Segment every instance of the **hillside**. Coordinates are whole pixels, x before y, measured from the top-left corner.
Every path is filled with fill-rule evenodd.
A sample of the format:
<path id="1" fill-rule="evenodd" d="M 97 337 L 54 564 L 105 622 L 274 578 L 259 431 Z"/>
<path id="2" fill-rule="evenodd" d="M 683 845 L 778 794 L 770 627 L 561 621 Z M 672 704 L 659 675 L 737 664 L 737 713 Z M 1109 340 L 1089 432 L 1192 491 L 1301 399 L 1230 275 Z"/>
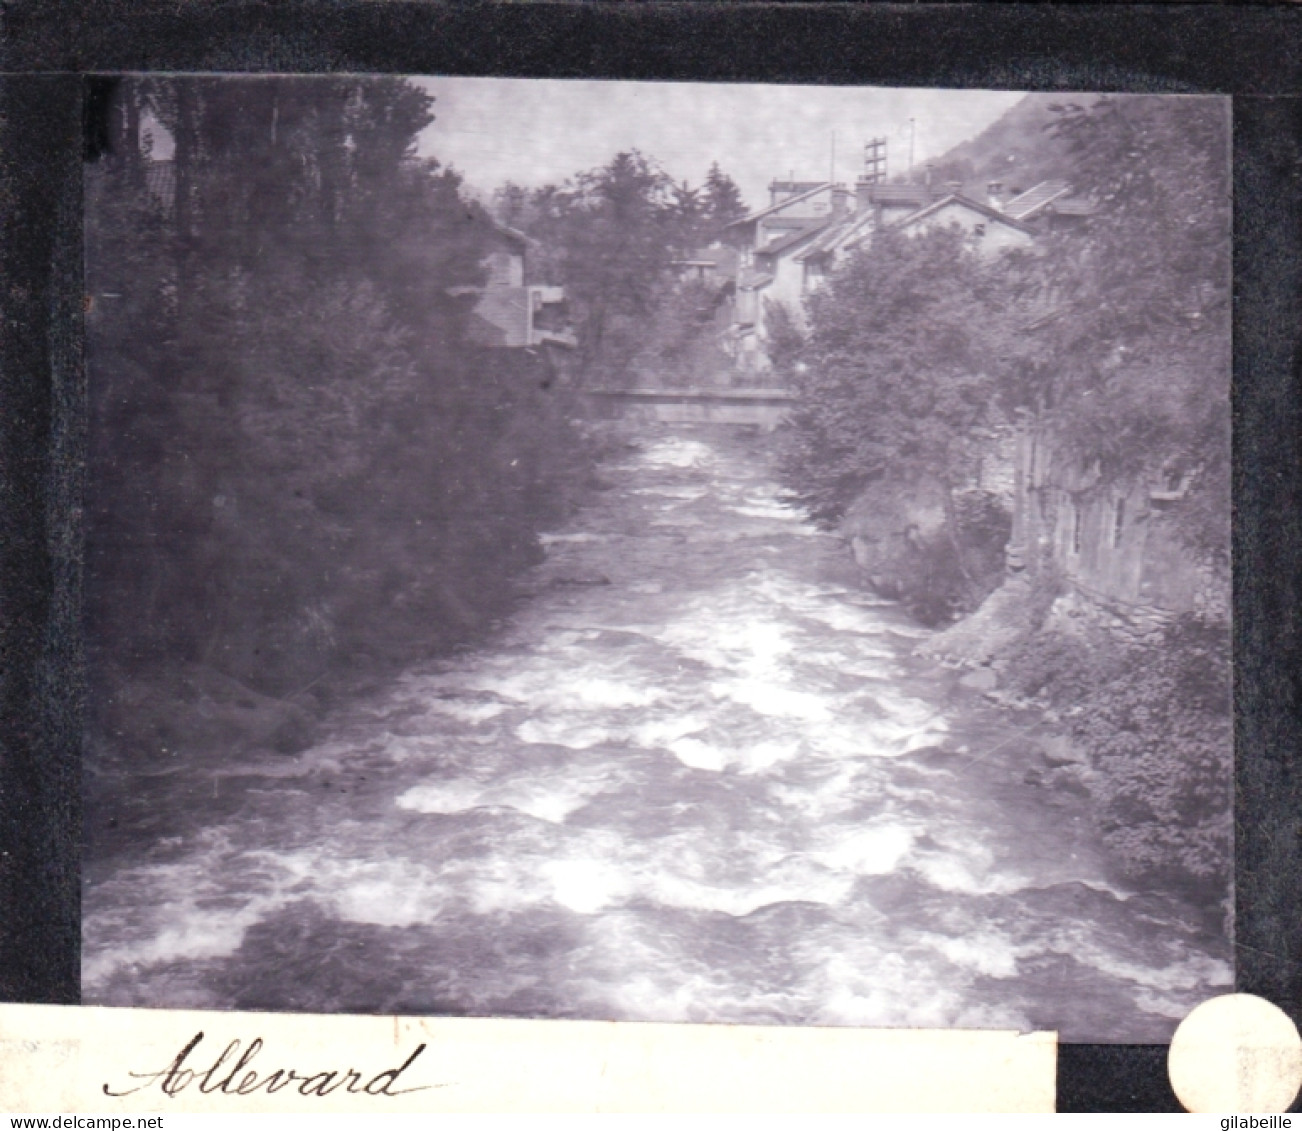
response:
<path id="1" fill-rule="evenodd" d="M 954 147 L 933 163 L 932 176 L 937 181 L 962 181 L 969 195 L 984 196 L 987 183 L 997 179 L 1012 193 L 1028 189 L 1038 182 L 1061 173 L 1065 162 L 1062 144 L 1053 137 L 1050 127 L 1057 116 L 1051 108 L 1080 97 L 1053 93 L 1030 93 L 977 136 Z"/>

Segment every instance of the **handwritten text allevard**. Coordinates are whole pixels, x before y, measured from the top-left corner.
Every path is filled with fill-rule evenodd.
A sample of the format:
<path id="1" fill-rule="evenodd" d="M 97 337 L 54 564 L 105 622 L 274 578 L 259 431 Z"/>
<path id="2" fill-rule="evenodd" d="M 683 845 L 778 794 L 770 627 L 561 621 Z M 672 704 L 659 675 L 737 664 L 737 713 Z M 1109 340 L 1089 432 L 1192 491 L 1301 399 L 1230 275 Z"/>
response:
<path id="1" fill-rule="evenodd" d="M 397 1096 L 441 1085 L 396 1088 L 397 1081 L 422 1054 L 427 1045 L 421 1044 L 398 1067 L 382 1070 L 369 1077 L 353 1068 L 305 1072 L 295 1068 L 276 1068 L 274 1072 L 252 1067 L 263 1048 L 262 1038 L 256 1038 L 246 1044 L 238 1039 L 230 1041 L 210 1067 L 186 1067 L 187 1061 L 204 1039 L 204 1032 L 198 1032 L 181 1050 L 167 1067 L 153 1072 L 128 1072 L 135 1085 L 117 1090 L 103 1084 L 104 1094 L 115 1097 L 130 1095 L 157 1085 L 168 1097 L 174 1097 L 195 1084 L 199 1093 L 244 1096 L 260 1091 L 271 1095 L 294 1086 L 300 1095 L 325 1097 L 340 1089 L 349 1093 L 376 1096 Z"/>

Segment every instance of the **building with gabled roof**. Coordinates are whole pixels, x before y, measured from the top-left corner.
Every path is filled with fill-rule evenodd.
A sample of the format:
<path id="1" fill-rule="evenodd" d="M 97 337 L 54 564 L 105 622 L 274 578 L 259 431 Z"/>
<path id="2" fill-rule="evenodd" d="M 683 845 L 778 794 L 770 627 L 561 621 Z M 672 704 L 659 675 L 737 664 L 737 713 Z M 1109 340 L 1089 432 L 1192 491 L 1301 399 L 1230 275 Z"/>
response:
<path id="1" fill-rule="evenodd" d="M 576 344 L 565 318 L 565 295 L 562 287 L 537 284 L 528 277 L 527 256 L 535 241 L 516 229 L 492 221 L 491 248 L 482 262 L 488 277 L 483 287 L 455 287 L 448 292 L 457 296 L 474 295 L 475 301 L 470 317 L 470 338 L 479 344 L 502 348 L 530 348 L 542 345 L 572 347 Z"/>
<path id="2" fill-rule="evenodd" d="M 981 251 L 991 254 L 1031 244 L 1038 232 L 1078 222 L 1094 212 L 1091 202 L 1075 195 L 1069 181 L 1046 180 L 1007 199 L 1001 182 L 987 184 L 988 200 L 978 199 L 979 185 L 970 190 L 961 182 L 890 184 L 867 174 L 858 180 L 853 197 L 845 187 L 826 181 L 772 181 L 769 204 L 727 225 L 724 237 L 737 249 L 739 257 L 733 333 L 736 362 L 746 372 L 766 369 L 767 311 L 773 304 L 781 304 L 798 326 L 804 323 L 803 297 L 818 287 L 844 257 L 867 242 L 876 230 L 914 231 L 955 224 L 965 231 Z"/>
<path id="3" fill-rule="evenodd" d="M 1046 226 L 1050 228 L 1061 227 L 1065 224 L 1075 224 L 1095 213 L 1093 202 L 1074 194 L 1070 183 L 1062 180 L 1046 180 L 1007 201 L 1000 210 L 1005 214 L 1023 223 Z"/>
<path id="4" fill-rule="evenodd" d="M 955 223 L 969 234 L 983 251 L 994 253 L 1009 247 L 1023 246 L 1033 239 L 1033 228 L 992 206 L 967 196 L 952 185 L 937 189 L 924 185 L 870 185 L 860 196 L 860 208 L 841 223 L 829 226 L 796 255 L 802 268 L 804 293 L 814 290 L 844 256 L 868 241 L 874 232 L 883 228 L 905 230 Z"/>
<path id="5" fill-rule="evenodd" d="M 768 337 L 767 320 L 774 303 L 784 306 L 797 321 L 803 317 L 800 300 L 805 288 L 803 265 L 796 256 L 813 240 L 851 215 L 852 195 L 847 187 L 829 182 L 800 182 L 792 180 L 770 183 L 770 204 L 726 225 L 723 236 L 738 252 L 738 274 L 733 326 L 730 338 L 735 363 L 744 371 L 751 372 L 768 368 L 764 347 Z"/>
<path id="6" fill-rule="evenodd" d="M 830 212 L 830 191 L 833 187 L 830 182 L 786 182 L 774 181 L 769 185 L 770 205 L 734 220 L 724 227 L 725 232 L 750 229 L 752 225 L 763 224 L 767 227 L 797 218 L 805 219 L 818 217 Z M 848 191 L 841 187 L 841 193 Z"/>
<path id="7" fill-rule="evenodd" d="M 1003 207 L 1003 212 L 1015 219 L 1024 221 L 1029 220 L 1053 202 L 1070 194 L 1072 188 L 1068 182 L 1060 180 L 1046 180 L 1007 201 Z"/>
<path id="8" fill-rule="evenodd" d="M 991 253 L 1013 247 L 1026 246 L 1034 239 L 1034 231 L 1030 226 L 998 209 L 958 193 L 950 193 L 895 222 L 891 227 L 902 231 L 957 225 L 976 241 L 976 245 L 982 252 Z"/>

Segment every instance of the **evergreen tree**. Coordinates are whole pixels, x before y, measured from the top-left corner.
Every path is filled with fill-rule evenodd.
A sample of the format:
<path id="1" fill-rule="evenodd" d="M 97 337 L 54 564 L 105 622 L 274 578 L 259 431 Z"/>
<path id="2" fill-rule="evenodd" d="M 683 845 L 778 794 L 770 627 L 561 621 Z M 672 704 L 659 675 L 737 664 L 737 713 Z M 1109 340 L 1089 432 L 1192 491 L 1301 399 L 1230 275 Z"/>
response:
<path id="1" fill-rule="evenodd" d="M 707 227 L 706 203 L 700 190 L 692 188 L 685 180 L 674 185 L 672 193 L 673 225 L 675 229 L 675 243 L 682 252 L 687 253 L 704 241 Z"/>
<path id="2" fill-rule="evenodd" d="M 726 225 L 747 214 L 738 185 L 714 162 L 708 171 L 703 191 L 704 199 L 704 215 L 707 227 L 707 236 L 711 239 L 718 238 Z"/>

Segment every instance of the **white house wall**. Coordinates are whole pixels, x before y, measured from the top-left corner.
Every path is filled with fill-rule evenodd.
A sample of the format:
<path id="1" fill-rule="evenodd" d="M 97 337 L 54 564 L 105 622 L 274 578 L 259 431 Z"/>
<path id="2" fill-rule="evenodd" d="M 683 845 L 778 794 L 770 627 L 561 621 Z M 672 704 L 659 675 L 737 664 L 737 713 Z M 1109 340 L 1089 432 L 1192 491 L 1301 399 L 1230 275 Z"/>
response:
<path id="1" fill-rule="evenodd" d="M 761 292 L 761 295 L 771 301 L 782 303 L 803 329 L 805 325 L 805 314 L 803 305 L 804 287 L 804 273 L 803 264 L 795 260 L 794 256 L 780 256 L 773 270 L 773 282 Z"/>
<path id="2" fill-rule="evenodd" d="M 490 253 L 486 258 L 485 263 L 488 273 L 488 282 L 489 286 L 512 287 L 519 287 L 523 285 L 524 277 L 524 256 L 504 249 L 498 249 Z"/>
<path id="3" fill-rule="evenodd" d="M 937 227 L 945 227 L 956 224 L 968 235 L 975 235 L 978 228 L 983 228 L 984 234 L 980 237 L 982 251 L 995 252 L 1010 248 L 1028 246 L 1032 241 L 1031 235 L 985 215 L 957 202 L 953 202 L 939 209 L 907 230 L 921 231 Z"/>

